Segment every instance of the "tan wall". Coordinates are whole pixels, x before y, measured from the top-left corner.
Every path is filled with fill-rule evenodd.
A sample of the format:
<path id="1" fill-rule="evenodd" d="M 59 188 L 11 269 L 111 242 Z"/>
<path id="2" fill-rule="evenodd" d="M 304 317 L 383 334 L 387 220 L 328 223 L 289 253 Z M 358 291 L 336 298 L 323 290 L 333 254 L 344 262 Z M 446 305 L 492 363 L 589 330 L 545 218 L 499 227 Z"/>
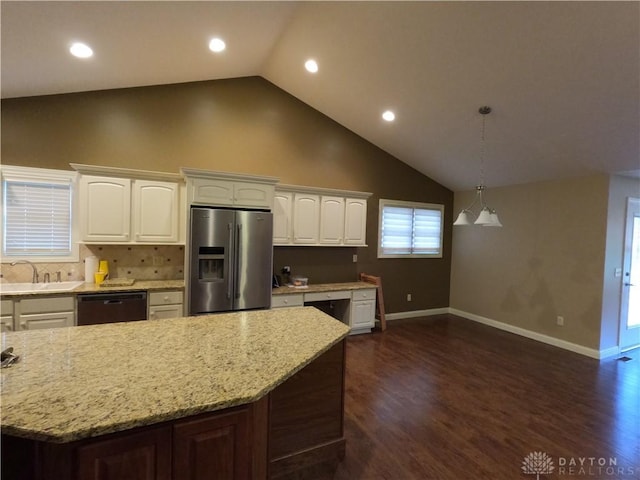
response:
<path id="1" fill-rule="evenodd" d="M 373 192 L 368 205 L 367 236 L 368 248 L 276 248 L 274 267 L 278 270 L 285 264 L 290 264 L 295 272 L 308 275 L 312 282 L 354 280 L 360 270 L 383 276 L 387 310 L 392 312 L 442 307 L 448 306 L 451 250 L 452 192 L 426 177 L 259 77 L 7 100 L 2 100 L 2 162 L 15 165 L 67 169 L 69 162 L 173 172 L 181 166 L 279 177 L 283 183 Z M 445 204 L 445 255 L 443 259 L 410 260 L 376 259 L 378 201 L 379 197 Z M 413 293 L 414 302 L 406 303 L 406 293 Z M 357 264 L 351 262 L 353 252 L 360 256 Z"/>
<path id="2" fill-rule="evenodd" d="M 623 277 L 615 277 L 615 268 L 623 268 L 627 198 L 632 197 L 640 198 L 640 180 L 621 176 L 612 176 L 610 180 L 608 204 L 606 250 L 604 266 L 603 289 L 602 321 L 601 330 L 600 349 L 605 349 L 617 346 L 619 338 L 620 306 Z"/>
<path id="3" fill-rule="evenodd" d="M 609 180 L 607 175 L 595 175 L 589 177 L 492 189 L 487 190 L 487 202 L 498 211 L 504 228 L 456 227 L 453 237 L 453 253 L 450 307 L 594 349 L 599 349 L 602 300 L 602 289 Z M 454 208 L 456 212 L 471 202 L 473 191 L 456 194 Z M 565 327 L 556 326 L 557 315 L 564 315 Z"/>

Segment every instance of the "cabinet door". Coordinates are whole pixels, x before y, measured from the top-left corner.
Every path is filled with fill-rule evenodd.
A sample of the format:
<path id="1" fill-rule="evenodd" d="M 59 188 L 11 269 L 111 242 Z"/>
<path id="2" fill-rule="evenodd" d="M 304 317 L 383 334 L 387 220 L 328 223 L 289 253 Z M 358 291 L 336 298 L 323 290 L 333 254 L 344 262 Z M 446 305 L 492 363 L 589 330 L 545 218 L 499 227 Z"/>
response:
<path id="1" fill-rule="evenodd" d="M 373 328 L 375 324 L 375 299 L 371 300 L 361 301 L 351 301 L 351 307 L 350 326 L 352 329 Z"/>
<path id="2" fill-rule="evenodd" d="M 13 323 L 13 317 L 8 315 L 2 315 L 4 316 L 0 316 L 0 332 L 11 332 L 14 330 Z"/>
<path id="3" fill-rule="evenodd" d="M 344 232 L 345 200 L 341 197 L 333 197 L 323 196 L 321 199 L 320 224 L 320 243 L 325 244 L 339 244 L 343 243 Z"/>
<path id="4" fill-rule="evenodd" d="M 275 187 L 273 185 L 269 185 L 253 183 L 235 182 L 234 185 L 234 206 L 253 207 L 258 207 L 271 209 Z"/>
<path id="5" fill-rule="evenodd" d="M 93 242 L 126 242 L 130 241 L 131 207 L 131 179 L 90 176 L 82 176 L 80 180 L 80 216 L 82 227 L 82 237 L 84 241 Z"/>
<path id="6" fill-rule="evenodd" d="M 284 192 L 276 191 L 274 197 L 273 220 L 273 241 L 274 245 L 280 244 L 284 245 L 292 243 L 292 212 L 293 194 L 290 192 Z"/>
<path id="7" fill-rule="evenodd" d="M 172 243 L 177 242 L 179 237 L 179 188 L 178 183 L 140 180 L 135 180 L 133 186 L 134 224 L 135 242 Z"/>
<path id="8" fill-rule="evenodd" d="M 5 300 L 0 300 L 0 332 L 10 332 L 14 330 L 13 317 L 13 300 L 7 299 Z"/>
<path id="9" fill-rule="evenodd" d="M 159 427 L 133 434 L 127 432 L 102 440 L 92 441 L 77 448 L 78 479 L 121 480 L 171 480 L 171 427 Z"/>
<path id="10" fill-rule="evenodd" d="M 149 314 L 148 316 L 149 320 L 157 320 L 173 318 L 184 317 L 182 304 L 175 304 L 171 305 L 165 305 L 149 306 Z"/>
<path id="11" fill-rule="evenodd" d="M 366 246 L 366 217 L 367 203 L 366 199 L 353 199 L 347 198 L 345 202 L 344 243 L 348 245 L 357 245 Z"/>
<path id="12" fill-rule="evenodd" d="M 232 412 L 207 415 L 196 419 L 176 423 L 174 427 L 173 448 L 173 480 L 208 479 L 225 480 L 244 479 L 249 478 L 250 442 L 248 412 L 245 407 Z"/>
<path id="13" fill-rule="evenodd" d="M 294 243 L 299 244 L 317 244 L 319 240 L 319 226 L 320 204 L 320 197 L 317 195 L 296 194 L 294 196 L 294 204 L 293 208 L 294 216 L 293 225 Z"/>
<path id="14" fill-rule="evenodd" d="M 18 330 L 30 330 L 54 328 L 67 327 L 74 326 L 74 322 L 75 316 L 73 311 L 67 312 L 44 313 L 34 314 L 18 315 Z"/>
<path id="15" fill-rule="evenodd" d="M 234 187 L 233 182 L 227 181 L 202 178 L 194 178 L 192 181 L 192 192 L 190 201 L 194 204 L 199 204 L 221 206 L 232 206 L 234 202 Z"/>

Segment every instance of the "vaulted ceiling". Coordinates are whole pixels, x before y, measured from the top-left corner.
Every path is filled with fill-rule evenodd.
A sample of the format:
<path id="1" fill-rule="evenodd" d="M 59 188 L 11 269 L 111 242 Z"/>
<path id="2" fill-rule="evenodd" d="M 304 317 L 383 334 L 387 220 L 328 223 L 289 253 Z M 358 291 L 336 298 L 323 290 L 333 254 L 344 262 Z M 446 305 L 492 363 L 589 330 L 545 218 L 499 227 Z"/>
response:
<path id="1" fill-rule="evenodd" d="M 507 185 L 605 172 L 609 173 L 640 172 L 640 2 L 181 2 L 23 2 L 1 1 L 1 93 L 6 98 L 259 75 L 428 176 L 454 190 L 471 189 L 480 180 L 481 118 L 477 108 L 487 104 L 494 110 L 486 118 L 484 169 L 487 186 Z M 68 54 L 69 43 L 79 40 L 91 45 L 96 55 L 81 61 Z M 217 55 L 208 50 L 208 40 L 216 35 L 225 39 L 228 49 Z M 311 75 L 302 65 L 310 57 L 319 63 L 319 72 Z M 389 108 L 397 114 L 392 124 L 381 120 L 381 113 Z"/>

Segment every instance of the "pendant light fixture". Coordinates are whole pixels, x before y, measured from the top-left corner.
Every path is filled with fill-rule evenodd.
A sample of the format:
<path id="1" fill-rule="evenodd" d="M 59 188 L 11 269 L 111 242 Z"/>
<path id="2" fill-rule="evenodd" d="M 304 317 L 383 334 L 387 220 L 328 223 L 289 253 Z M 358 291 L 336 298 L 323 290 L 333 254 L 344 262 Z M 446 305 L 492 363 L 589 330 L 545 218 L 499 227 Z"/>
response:
<path id="1" fill-rule="evenodd" d="M 487 206 L 484 199 L 484 192 L 486 189 L 484 182 L 484 167 L 485 133 L 485 122 L 486 116 L 492 111 L 490 107 L 486 106 L 481 106 L 479 112 L 482 116 L 481 144 L 480 161 L 480 181 L 476 188 L 476 195 L 472 203 L 466 208 L 461 211 L 453 225 L 476 225 L 498 227 L 502 226 L 495 210 Z M 475 216 L 473 209 L 477 204 L 481 210 L 474 222 L 472 217 Z"/>

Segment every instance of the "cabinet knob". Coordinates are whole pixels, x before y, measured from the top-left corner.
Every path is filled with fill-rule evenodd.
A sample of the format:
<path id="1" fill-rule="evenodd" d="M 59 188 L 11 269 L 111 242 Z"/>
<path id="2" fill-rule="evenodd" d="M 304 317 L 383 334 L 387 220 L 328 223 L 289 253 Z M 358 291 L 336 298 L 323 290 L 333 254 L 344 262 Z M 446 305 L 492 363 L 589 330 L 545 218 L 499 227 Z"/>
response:
<path id="1" fill-rule="evenodd" d="M 288 304 L 288 300 L 286 298 L 284 301 L 285 304 Z"/>
<path id="2" fill-rule="evenodd" d="M 167 296 L 165 296 L 164 299 L 164 301 L 169 301 L 169 297 Z"/>

